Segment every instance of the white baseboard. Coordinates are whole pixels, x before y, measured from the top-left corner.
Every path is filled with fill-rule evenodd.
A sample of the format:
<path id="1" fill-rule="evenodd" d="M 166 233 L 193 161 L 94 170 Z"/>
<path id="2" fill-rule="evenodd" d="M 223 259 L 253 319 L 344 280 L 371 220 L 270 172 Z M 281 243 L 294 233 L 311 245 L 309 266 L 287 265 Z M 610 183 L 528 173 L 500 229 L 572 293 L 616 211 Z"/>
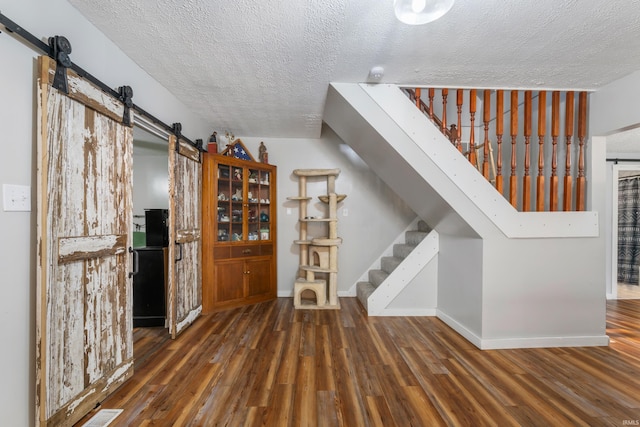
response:
<path id="1" fill-rule="evenodd" d="M 609 338 L 606 334 L 601 336 L 583 336 L 561 337 L 542 337 L 520 338 L 494 339 L 483 339 L 481 347 L 479 347 L 483 350 L 512 349 L 519 348 L 535 348 L 558 347 L 580 347 L 609 346 Z"/>
<path id="2" fill-rule="evenodd" d="M 481 346 L 482 342 L 481 338 L 461 324 L 443 312 L 436 308 L 436 316 L 446 324 L 453 329 L 478 348 L 482 348 Z"/>
<path id="3" fill-rule="evenodd" d="M 433 308 L 405 308 L 407 309 L 399 308 L 386 308 L 380 312 L 376 314 L 376 317 L 380 317 L 401 316 L 405 317 L 409 316 L 416 317 L 433 317 L 437 315 L 437 309 Z"/>
<path id="4" fill-rule="evenodd" d="M 483 339 L 449 316 L 437 309 L 437 317 L 477 347 L 482 350 L 512 349 L 525 348 L 568 347 L 609 346 L 609 338 L 607 335 L 585 336 L 551 337 L 530 337 L 508 338 Z"/>

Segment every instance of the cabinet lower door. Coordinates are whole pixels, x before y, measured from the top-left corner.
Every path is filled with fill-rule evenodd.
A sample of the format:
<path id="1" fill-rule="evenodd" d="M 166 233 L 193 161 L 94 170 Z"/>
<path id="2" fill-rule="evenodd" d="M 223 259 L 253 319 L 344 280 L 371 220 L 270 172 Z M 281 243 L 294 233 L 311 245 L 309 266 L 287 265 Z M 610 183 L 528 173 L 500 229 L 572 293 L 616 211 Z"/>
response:
<path id="1" fill-rule="evenodd" d="M 245 266 L 244 260 L 232 260 L 228 261 L 220 261 L 214 266 L 215 294 L 216 304 L 220 304 L 234 301 L 242 299 L 245 295 L 244 290 Z"/>
<path id="2" fill-rule="evenodd" d="M 272 275 L 272 261 L 269 259 L 265 259 L 261 260 L 247 260 L 247 287 L 248 297 L 250 297 L 267 294 L 271 291 Z"/>

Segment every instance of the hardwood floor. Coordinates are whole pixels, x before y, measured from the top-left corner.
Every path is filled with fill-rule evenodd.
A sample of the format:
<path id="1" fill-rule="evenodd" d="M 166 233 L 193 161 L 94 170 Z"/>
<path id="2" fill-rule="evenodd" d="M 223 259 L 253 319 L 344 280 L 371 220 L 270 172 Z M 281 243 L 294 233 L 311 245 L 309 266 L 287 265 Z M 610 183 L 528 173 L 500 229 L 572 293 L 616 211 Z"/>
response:
<path id="1" fill-rule="evenodd" d="M 617 283 L 617 299 L 640 299 L 640 286 L 636 285 L 632 285 L 623 283 Z"/>
<path id="2" fill-rule="evenodd" d="M 125 411 L 110 425 L 125 426 L 244 426 L 480 426 L 600 426 L 637 425 L 640 415 L 640 300 L 608 301 L 607 330 L 612 342 L 609 347 L 531 349 L 480 351 L 435 317 L 368 318 L 355 298 L 341 298 L 342 310 L 293 310 L 291 299 L 281 298 L 273 301 L 203 316 L 177 340 L 163 342 L 152 355 L 140 357 L 133 378 L 102 404 L 102 408 L 121 408 Z M 136 349 L 142 354 L 143 341 L 137 337 Z"/>

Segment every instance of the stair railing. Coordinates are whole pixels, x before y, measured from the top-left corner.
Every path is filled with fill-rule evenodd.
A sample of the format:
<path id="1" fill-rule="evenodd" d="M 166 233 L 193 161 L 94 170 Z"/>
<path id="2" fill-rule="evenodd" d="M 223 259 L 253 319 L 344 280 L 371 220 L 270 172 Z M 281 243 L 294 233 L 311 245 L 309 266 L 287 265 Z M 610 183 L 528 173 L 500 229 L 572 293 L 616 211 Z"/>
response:
<path id="1" fill-rule="evenodd" d="M 405 92 L 415 104 L 440 130 L 447 138 L 514 207 L 521 211 L 584 211 L 586 190 L 585 155 L 587 120 L 587 92 L 578 92 L 577 100 L 573 91 L 551 91 L 551 101 L 547 99 L 547 91 L 539 91 L 456 89 L 456 106 L 448 105 L 449 88 L 404 88 Z M 537 109 L 537 145 L 532 134 L 533 111 Z M 509 120 L 510 145 L 503 142 L 505 120 Z M 563 185 L 559 184 L 558 162 L 565 160 Z M 476 124 L 476 106 L 479 101 L 482 106 L 482 124 Z M 504 92 L 510 92 L 510 102 L 505 112 Z M 456 117 L 456 123 L 447 124 L 447 113 Z M 483 141 L 478 144 L 475 135 L 483 130 Z M 559 143 L 561 127 L 564 131 L 565 144 Z M 577 143 L 574 139 L 574 125 L 577 120 Z M 537 168 L 531 165 L 532 158 L 537 158 Z M 464 99 L 467 98 L 468 110 L 464 111 Z M 436 101 L 436 92 L 439 92 L 441 101 Z M 576 101 L 579 114 L 574 114 Z M 572 162 L 573 155 L 577 157 L 577 164 Z M 534 181 L 531 168 L 536 174 Z M 503 179 L 507 172 L 509 180 Z M 506 164 L 509 170 L 502 168 Z"/>

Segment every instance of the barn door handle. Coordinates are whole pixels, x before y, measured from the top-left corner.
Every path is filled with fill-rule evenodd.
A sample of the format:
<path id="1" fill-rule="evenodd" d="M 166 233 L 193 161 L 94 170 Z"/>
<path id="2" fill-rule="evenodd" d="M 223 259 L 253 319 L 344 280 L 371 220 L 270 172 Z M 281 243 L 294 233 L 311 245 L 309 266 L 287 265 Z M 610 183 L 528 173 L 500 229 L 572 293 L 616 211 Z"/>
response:
<path id="1" fill-rule="evenodd" d="M 134 270 L 135 271 L 129 272 L 129 279 L 139 273 L 139 253 L 131 247 L 129 247 L 129 253 L 133 254 L 133 258 Z"/>
<path id="2" fill-rule="evenodd" d="M 182 260 L 183 258 L 183 248 L 182 243 L 175 242 L 177 243 L 175 243 L 179 248 L 179 255 L 177 259 L 175 259 L 175 261 L 176 263 Z"/>

